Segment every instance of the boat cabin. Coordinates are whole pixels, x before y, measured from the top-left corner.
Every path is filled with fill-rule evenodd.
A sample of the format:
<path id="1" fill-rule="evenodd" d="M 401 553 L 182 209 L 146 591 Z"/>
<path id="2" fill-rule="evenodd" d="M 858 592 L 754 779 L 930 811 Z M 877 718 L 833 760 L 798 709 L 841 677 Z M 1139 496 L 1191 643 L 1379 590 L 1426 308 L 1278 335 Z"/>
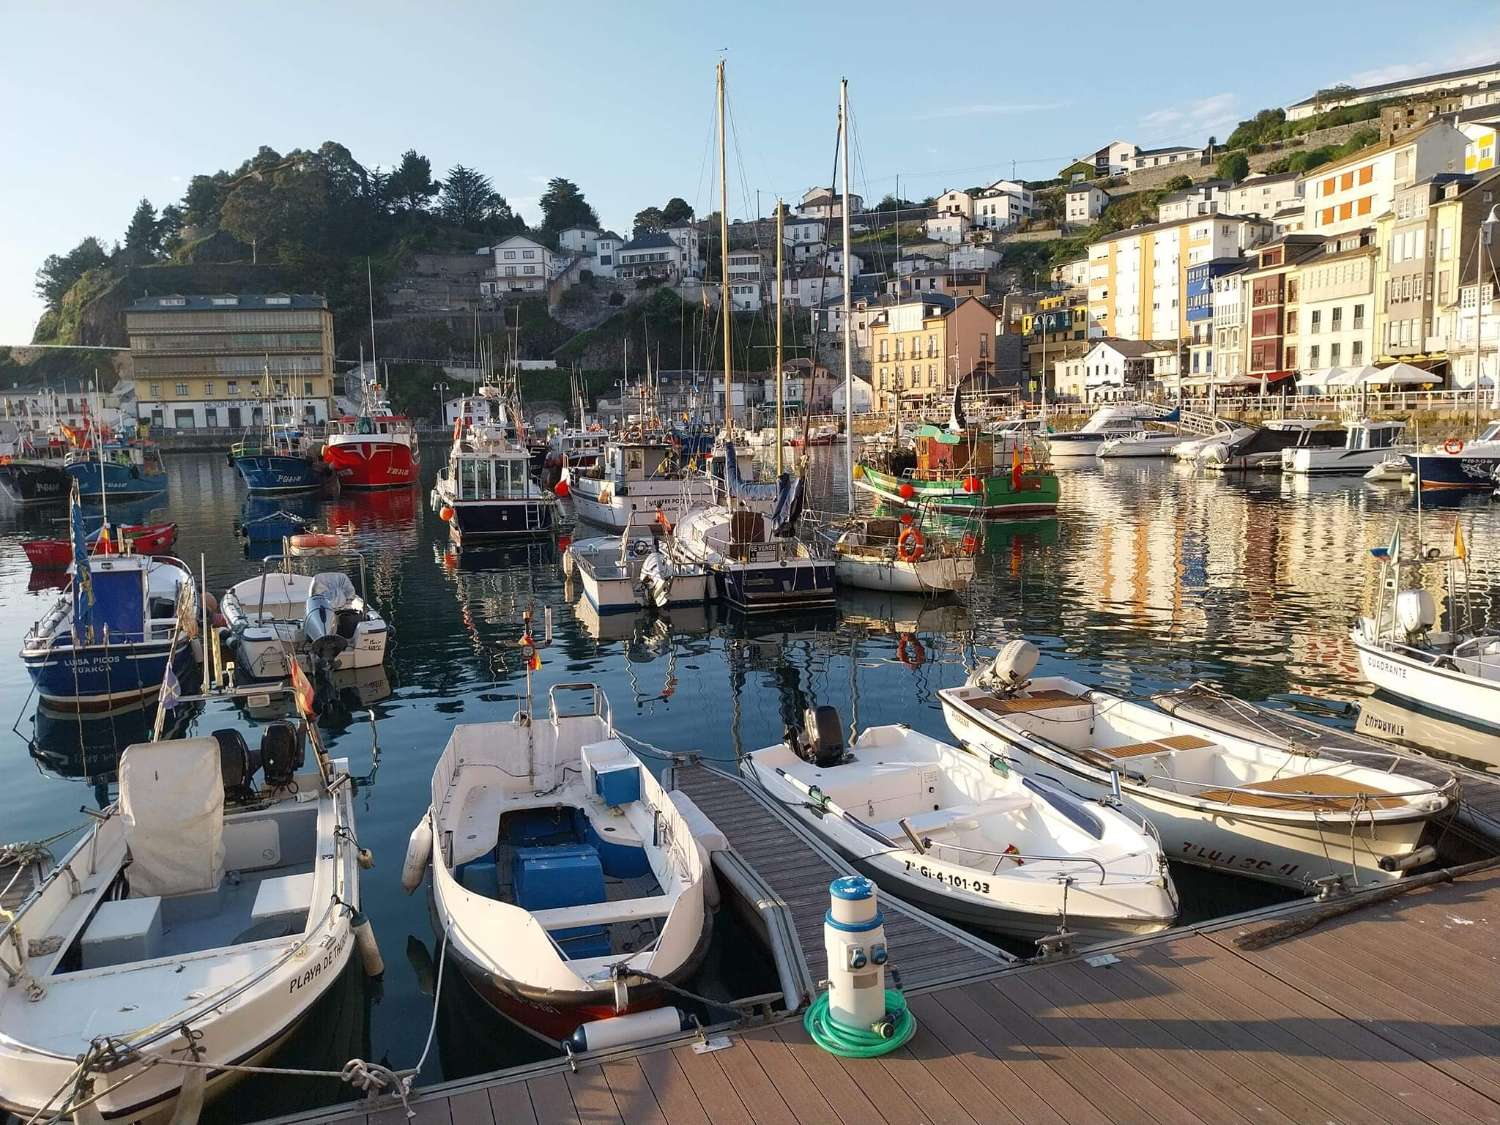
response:
<path id="1" fill-rule="evenodd" d="M 602 476 L 617 481 L 642 481 L 674 475 L 677 468 L 674 451 L 667 444 L 647 443 L 619 443 L 607 447 Z"/>
<path id="2" fill-rule="evenodd" d="M 916 475 L 919 479 L 933 479 L 963 472 L 971 472 L 980 476 L 988 475 L 994 464 L 994 442 L 991 436 L 972 430 L 959 434 L 933 426 L 928 426 L 919 431 L 915 441 Z"/>
<path id="3" fill-rule="evenodd" d="M 330 432 L 334 434 L 366 436 L 372 435 L 409 434 L 413 431 L 409 420 L 403 416 L 391 415 L 362 415 L 357 417 L 353 416 L 344 416 L 330 423 Z"/>
<path id="4" fill-rule="evenodd" d="M 1347 428 L 1345 450 L 1367 450 L 1388 449 L 1398 444 L 1404 432 L 1405 421 L 1364 421 Z"/>
<path id="5" fill-rule="evenodd" d="M 512 451 L 502 455 L 465 452 L 454 452 L 445 470 L 454 484 L 454 498 L 460 501 L 503 499 L 526 494 L 529 486 L 529 461 L 524 451 Z"/>

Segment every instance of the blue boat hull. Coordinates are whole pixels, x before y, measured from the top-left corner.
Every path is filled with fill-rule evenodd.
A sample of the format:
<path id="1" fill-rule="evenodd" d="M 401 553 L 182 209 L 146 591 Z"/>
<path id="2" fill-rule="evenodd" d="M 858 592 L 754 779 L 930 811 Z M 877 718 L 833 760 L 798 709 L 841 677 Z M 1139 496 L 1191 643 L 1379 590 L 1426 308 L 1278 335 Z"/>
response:
<path id="1" fill-rule="evenodd" d="M 461 538 L 472 539 L 547 535 L 553 532 L 555 505 L 549 502 L 534 500 L 517 500 L 449 503 L 454 512 L 451 523 Z"/>
<path id="2" fill-rule="evenodd" d="M 1493 478 L 1494 469 L 1500 464 L 1500 456 L 1469 456 L 1459 455 L 1406 456 L 1406 460 L 1418 476 L 1421 487 L 1455 489 L 1493 489 L 1496 483 Z"/>
<path id="3" fill-rule="evenodd" d="M 835 568 L 832 562 L 805 560 L 781 565 L 750 567 L 728 567 L 715 571 L 714 583 L 717 596 L 723 601 L 742 610 L 763 611 L 830 605 L 835 602 Z"/>
<path id="4" fill-rule="evenodd" d="M 320 488 L 326 476 L 324 464 L 299 455 L 289 454 L 266 454 L 234 458 L 234 465 L 251 492 L 262 493 L 310 491 Z"/>
<path id="5" fill-rule="evenodd" d="M 51 706 L 78 711 L 102 711 L 153 695 L 159 691 L 165 676 L 171 645 L 169 640 L 147 642 L 81 646 L 61 645 L 33 653 L 23 651 L 22 659 L 41 699 Z M 180 678 L 193 662 L 191 646 L 184 640 L 178 640 L 174 663 Z"/>
<path id="6" fill-rule="evenodd" d="M 101 465 L 94 461 L 73 463 L 66 470 L 78 484 L 80 496 L 85 499 L 96 499 L 102 496 L 126 498 L 158 495 L 165 491 L 167 484 L 166 473 L 146 474 L 134 466 L 106 462 L 103 466 L 103 483 L 101 488 Z"/>

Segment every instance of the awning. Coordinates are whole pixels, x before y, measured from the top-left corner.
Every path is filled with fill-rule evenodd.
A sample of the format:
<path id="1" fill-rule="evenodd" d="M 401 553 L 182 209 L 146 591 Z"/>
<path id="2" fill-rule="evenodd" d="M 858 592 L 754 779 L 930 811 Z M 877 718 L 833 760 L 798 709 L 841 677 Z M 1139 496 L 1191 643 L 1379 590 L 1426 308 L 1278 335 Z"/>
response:
<path id="1" fill-rule="evenodd" d="M 1236 387 L 1259 386 L 1261 379 L 1243 375 L 1217 377 L 1214 381 L 1214 385 L 1218 387 Z"/>
<path id="2" fill-rule="evenodd" d="M 1367 386 L 1428 386 L 1441 382 L 1441 378 L 1427 371 L 1407 363 L 1398 363 L 1393 366 L 1378 370 L 1367 376 L 1364 381 Z"/>

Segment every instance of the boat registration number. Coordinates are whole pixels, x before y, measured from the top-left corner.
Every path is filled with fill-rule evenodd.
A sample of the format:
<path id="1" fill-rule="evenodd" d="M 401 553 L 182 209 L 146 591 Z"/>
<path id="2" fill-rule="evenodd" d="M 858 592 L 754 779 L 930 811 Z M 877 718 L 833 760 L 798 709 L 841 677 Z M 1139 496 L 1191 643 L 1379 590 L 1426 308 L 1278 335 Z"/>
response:
<path id="1" fill-rule="evenodd" d="M 990 883 L 984 880 L 974 879 L 918 864 L 904 860 L 906 873 L 919 875 L 956 888 L 980 894 L 988 894 L 990 890 Z"/>

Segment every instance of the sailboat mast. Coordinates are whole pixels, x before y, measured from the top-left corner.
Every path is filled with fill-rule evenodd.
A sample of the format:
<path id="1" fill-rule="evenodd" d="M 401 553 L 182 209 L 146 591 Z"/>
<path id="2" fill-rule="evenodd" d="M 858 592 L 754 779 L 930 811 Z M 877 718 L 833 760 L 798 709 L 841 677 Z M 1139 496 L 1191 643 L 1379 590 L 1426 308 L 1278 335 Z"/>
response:
<path id="1" fill-rule="evenodd" d="M 776 402 L 776 472 L 779 477 L 784 471 L 783 429 L 784 424 L 783 337 L 782 300 L 783 278 L 783 211 L 782 200 L 778 197 L 776 204 L 775 234 L 776 242 L 775 273 L 775 304 L 776 324 L 775 328 Z"/>
<path id="2" fill-rule="evenodd" d="M 367 256 L 367 287 L 368 303 L 371 338 L 371 371 L 377 382 L 379 378 L 379 371 L 376 353 L 375 328 L 375 321 L 373 309 L 373 286 L 370 260 Z M 367 393 L 364 385 L 369 381 L 364 378 L 363 369 L 361 373 L 362 385 L 362 399 L 366 397 Z M 369 413 L 368 403 L 365 403 L 363 413 Z"/>
<path id="3" fill-rule="evenodd" d="M 722 59 L 717 65 L 716 89 L 717 93 L 717 125 L 719 153 L 721 269 L 721 315 L 723 323 L 723 356 L 725 387 L 724 409 L 725 435 L 726 442 L 733 438 L 732 385 L 732 328 L 731 324 L 728 267 L 729 260 L 727 206 L 725 88 L 725 63 Z"/>
<path id="4" fill-rule="evenodd" d="M 853 480 L 854 462 L 852 448 L 852 363 L 851 335 L 852 313 L 850 235 L 850 217 L 849 130 L 847 107 L 847 79 L 841 79 L 839 118 L 843 197 L 841 208 L 842 221 L 843 329 L 843 361 L 845 381 L 845 439 L 848 479 L 846 488 L 849 514 L 853 514 L 855 506 Z"/>

